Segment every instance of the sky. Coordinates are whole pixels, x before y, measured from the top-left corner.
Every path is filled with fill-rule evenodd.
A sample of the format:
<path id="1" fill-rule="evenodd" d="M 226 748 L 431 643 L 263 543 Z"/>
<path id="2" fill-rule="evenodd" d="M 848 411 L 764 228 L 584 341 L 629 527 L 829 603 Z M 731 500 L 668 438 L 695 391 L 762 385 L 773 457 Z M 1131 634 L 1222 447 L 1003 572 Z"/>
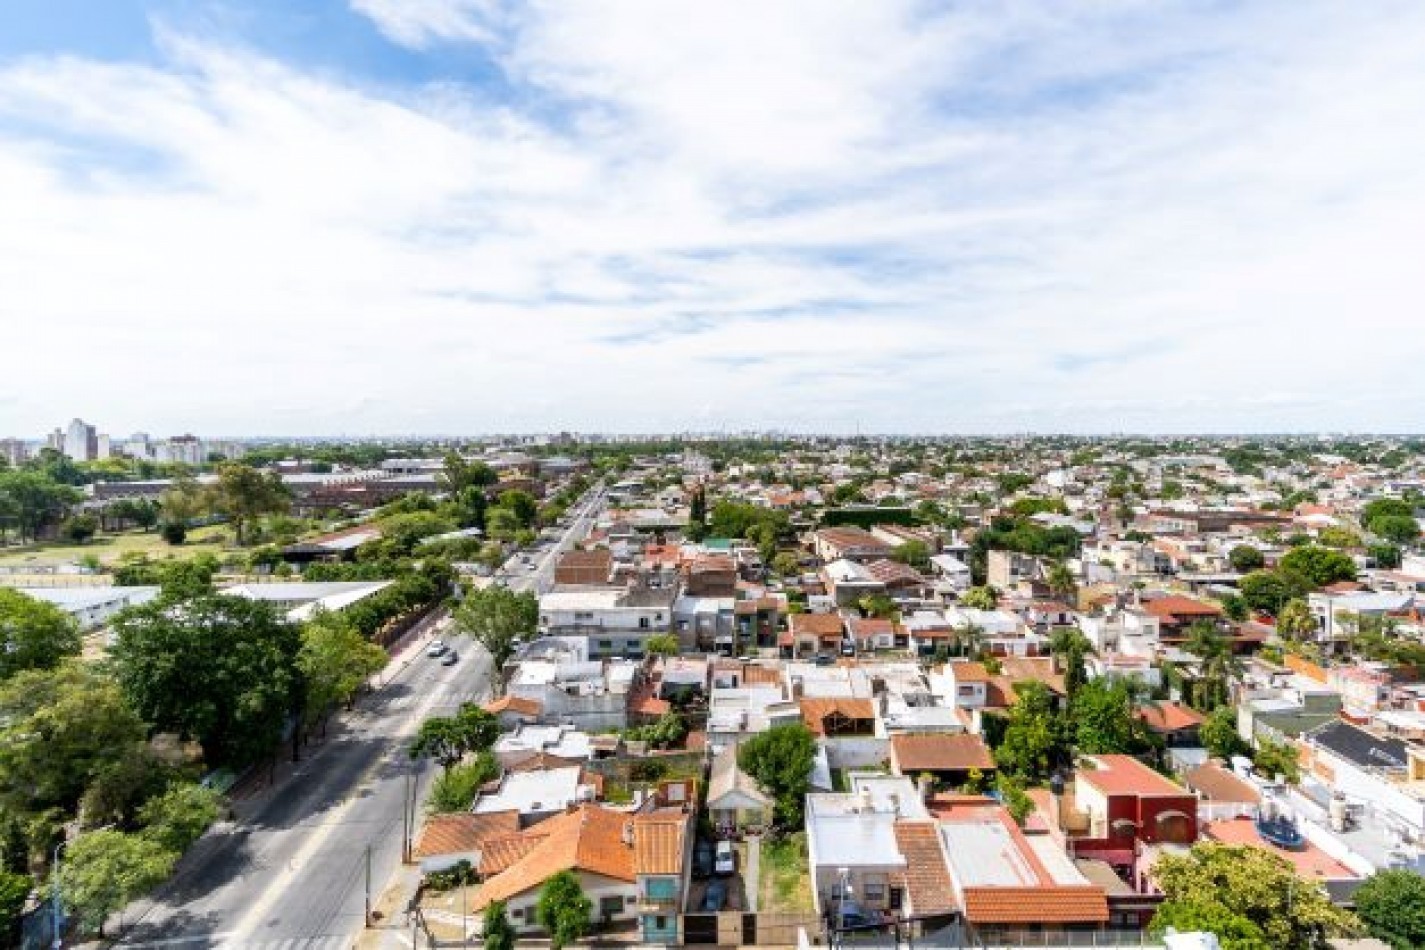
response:
<path id="1" fill-rule="evenodd" d="M 78 414 L 107 432 L 298 435 L 769 429 L 861 433 L 1422 431 L 1425 412 L 1425 3 L 1307 0 L 1019 0 L 1008 4 L 835 0 L 632 0 L 518 3 L 489 0 L 5 0 L 0 30 L 0 436 L 36 437 Z"/>

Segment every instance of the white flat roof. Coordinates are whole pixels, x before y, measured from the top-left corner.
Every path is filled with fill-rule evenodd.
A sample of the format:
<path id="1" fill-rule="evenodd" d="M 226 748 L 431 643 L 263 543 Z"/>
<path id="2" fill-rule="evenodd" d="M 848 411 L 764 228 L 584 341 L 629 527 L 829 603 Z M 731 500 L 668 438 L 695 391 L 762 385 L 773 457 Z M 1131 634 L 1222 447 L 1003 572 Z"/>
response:
<path id="1" fill-rule="evenodd" d="M 473 809 L 477 814 L 514 810 L 525 813 L 562 810 L 568 803 L 579 801 L 580 767 L 572 766 L 553 769 L 506 773 L 498 793 L 487 795 L 480 795 Z"/>
<path id="2" fill-rule="evenodd" d="M 92 607 L 118 603 L 141 603 L 157 595 L 161 589 L 156 586 L 76 586 L 72 587 L 17 587 L 18 592 L 68 611 L 81 610 Z"/>

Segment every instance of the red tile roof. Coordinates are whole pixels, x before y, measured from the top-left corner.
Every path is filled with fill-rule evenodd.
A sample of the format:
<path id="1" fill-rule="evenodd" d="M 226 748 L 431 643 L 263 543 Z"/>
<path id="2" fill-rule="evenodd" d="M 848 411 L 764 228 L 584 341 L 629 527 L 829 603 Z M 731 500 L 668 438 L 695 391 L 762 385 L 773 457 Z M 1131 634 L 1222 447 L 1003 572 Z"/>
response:
<path id="1" fill-rule="evenodd" d="M 1127 795 L 1148 796 L 1180 796 L 1190 794 L 1183 788 L 1130 755 L 1105 754 L 1090 756 L 1086 759 L 1086 766 L 1096 764 L 1096 768 L 1087 767 L 1081 768 L 1076 772 L 1076 780 L 1090 785 L 1109 796 Z"/>
<path id="2" fill-rule="evenodd" d="M 512 851 L 522 851 L 517 858 L 484 881 L 476 896 L 473 909 L 479 910 L 496 900 L 503 900 L 541 886 L 548 878 L 563 870 L 580 870 L 616 880 L 631 882 L 635 880 L 635 856 L 631 833 L 625 841 L 625 831 L 633 820 L 629 815 L 592 804 L 585 804 L 574 810 L 546 820 L 517 836 L 530 839 L 523 842 L 509 842 Z M 483 859 L 481 873 L 487 870 Z"/>
<path id="3" fill-rule="evenodd" d="M 1205 721 L 1205 717 L 1196 711 L 1175 702 L 1161 701 L 1144 704 L 1135 713 L 1151 730 L 1161 733 L 1172 732 L 1198 727 Z"/>
<path id="4" fill-rule="evenodd" d="M 906 861 L 905 881 L 910 903 L 910 912 L 917 917 L 932 916 L 954 912 L 957 908 L 951 879 L 936 823 L 925 821 L 897 821 L 893 828 L 900 852 Z"/>
<path id="5" fill-rule="evenodd" d="M 804 613 L 791 615 L 788 619 L 788 626 L 793 636 L 804 635 L 827 636 L 834 634 L 839 636 L 843 630 L 843 620 L 839 614 L 823 614 Z"/>
<path id="6" fill-rule="evenodd" d="M 1199 617 L 1215 617 L 1223 614 L 1220 607 L 1176 594 L 1143 601 L 1143 609 L 1149 613 L 1160 618 Z"/>
<path id="7" fill-rule="evenodd" d="M 990 751 L 978 735 L 968 734 L 899 734 L 891 737 L 893 759 L 902 774 L 912 776 L 922 771 L 965 771 L 970 769 L 991 770 L 996 766 Z"/>
<path id="8" fill-rule="evenodd" d="M 803 721 L 816 735 L 825 735 L 824 721 L 835 712 L 851 720 L 875 720 L 875 710 L 872 701 L 868 699 L 844 698 L 811 698 L 799 700 Z"/>
<path id="9" fill-rule="evenodd" d="M 1109 918 L 1106 896 L 1101 888 L 1087 886 L 1008 887 L 985 887 L 976 886 L 963 888 L 965 917 L 973 924 L 1057 923 L 1106 922 Z"/>
<path id="10" fill-rule="evenodd" d="M 486 841 L 517 832 L 519 828 L 519 815 L 517 810 L 478 814 L 466 812 L 435 815 L 429 818 L 422 827 L 415 845 L 415 858 L 422 858 L 439 855 L 479 852 Z"/>

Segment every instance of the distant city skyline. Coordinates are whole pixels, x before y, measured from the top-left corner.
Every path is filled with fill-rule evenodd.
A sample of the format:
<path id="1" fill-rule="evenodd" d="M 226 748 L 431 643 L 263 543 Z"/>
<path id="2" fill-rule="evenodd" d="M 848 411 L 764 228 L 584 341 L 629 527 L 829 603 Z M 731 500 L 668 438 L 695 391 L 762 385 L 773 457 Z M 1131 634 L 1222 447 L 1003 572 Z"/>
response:
<path id="1" fill-rule="evenodd" d="M 0 36 L 0 323 L 10 344 L 0 380 L 0 437 L 40 437 L 79 406 L 95 406 L 104 430 L 275 436 L 776 429 L 799 432 L 1008 433 L 1417 431 L 1423 427 L 1425 209 L 1425 6 L 1326 2 L 941 5 L 916 2 L 531 3 L 466 0 L 105 0 L 11 0 Z"/>

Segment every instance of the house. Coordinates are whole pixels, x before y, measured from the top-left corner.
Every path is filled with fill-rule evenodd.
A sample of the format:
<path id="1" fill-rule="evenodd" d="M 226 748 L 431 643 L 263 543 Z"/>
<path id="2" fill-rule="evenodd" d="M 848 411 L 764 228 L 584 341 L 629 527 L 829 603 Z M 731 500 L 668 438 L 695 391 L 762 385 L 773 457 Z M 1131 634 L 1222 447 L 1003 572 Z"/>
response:
<path id="1" fill-rule="evenodd" d="M 483 880 L 470 910 L 479 912 L 494 901 L 505 901 L 507 917 L 519 934 L 539 932 L 535 912 L 540 892 L 547 879 L 566 870 L 574 873 L 591 904 L 591 922 L 606 924 L 635 920 L 643 931 L 657 933 L 661 942 L 675 942 L 678 911 L 686 891 L 687 856 L 691 848 L 690 815 L 681 809 L 632 814 L 593 804 L 584 804 L 514 834 L 484 841 L 479 872 Z"/>
<path id="2" fill-rule="evenodd" d="M 1162 739 L 1167 748 L 1194 748 L 1202 746 L 1197 732 L 1206 719 L 1202 714 L 1177 702 L 1167 701 L 1153 701 L 1137 707 L 1136 715 L 1154 733 Z"/>
<path id="3" fill-rule="evenodd" d="M 572 761 L 588 760 L 592 754 L 589 735 L 570 725 L 544 725 L 524 724 L 498 738 L 493 748 L 496 758 L 505 765 L 524 760 L 532 753 L 544 753 Z"/>
<path id="4" fill-rule="evenodd" d="M 851 893 L 862 908 L 871 911 L 883 911 L 903 905 L 906 895 L 902 881 L 908 865 L 894 828 L 902 820 L 925 822 L 931 819 L 913 782 L 906 778 L 851 774 L 851 792 L 807 795 L 806 804 L 807 847 L 813 901 L 818 913 L 826 913 L 837 905 L 839 897 Z"/>
<path id="5" fill-rule="evenodd" d="M 423 824 L 414 844 L 414 857 L 420 864 L 422 872 L 427 874 L 448 869 L 464 860 L 474 869 L 480 866 L 483 847 L 487 840 L 516 834 L 520 829 L 519 814 L 513 811 L 478 814 L 465 812 L 431 815 Z"/>
<path id="6" fill-rule="evenodd" d="M 790 655 L 805 658 L 819 653 L 838 654 L 845 636 L 844 621 L 840 614 L 820 614 L 804 613 L 791 615 L 788 619 L 788 635 Z"/>
<path id="7" fill-rule="evenodd" d="M 1142 610 L 1158 620 L 1158 636 L 1160 641 L 1181 643 L 1187 641 L 1189 628 L 1198 621 L 1218 622 L 1222 616 L 1222 609 L 1216 605 L 1179 595 L 1167 595 L 1143 600 Z"/>
<path id="8" fill-rule="evenodd" d="M 1345 904 L 1367 876 L 1353 869 L 1343 861 L 1309 838 L 1298 848 L 1286 849 L 1269 844 L 1259 835 L 1252 817 L 1243 816 L 1205 821 L 1203 825 L 1203 839 L 1222 844 L 1257 848 L 1287 861 L 1300 879 L 1320 883 L 1334 902 Z"/>
<path id="9" fill-rule="evenodd" d="M 1190 769 L 1183 774 L 1184 786 L 1199 798 L 1199 816 L 1204 819 L 1214 819 L 1238 817 L 1251 817 L 1262 802 L 1262 796 L 1256 787 L 1215 762 L 1209 761 Z"/>
<path id="10" fill-rule="evenodd" d="M 787 701 L 780 685 L 761 683 L 743 687 L 712 687 L 706 730 L 708 743 L 717 751 L 777 725 L 791 724 L 801 721 L 801 712 L 797 703 Z"/>
<path id="11" fill-rule="evenodd" d="M 826 564 L 818 575 L 838 607 L 845 607 L 854 605 L 863 598 L 886 594 L 886 585 L 875 574 L 867 564 L 847 559 L 839 559 Z"/>
<path id="12" fill-rule="evenodd" d="M 961 911 L 964 930 L 959 946 L 1015 946 L 1023 944 L 1014 934 L 1033 929 L 1047 945 L 1069 945 L 1069 936 L 1054 937 L 1058 932 L 1101 929 L 1110 919 L 1106 890 L 1086 877 L 1052 834 L 1026 835 L 1001 804 L 985 799 L 964 799 L 936 809 L 935 813 L 951 878 L 951 896 Z"/>
<path id="13" fill-rule="evenodd" d="M 957 707 L 971 710 L 984 708 L 988 702 L 988 694 L 991 675 L 982 663 L 966 660 L 958 660 L 943 664 L 931 671 L 930 680 L 933 691 Z"/>
<path id="14" fill-rule="evenodd" d="M 510 732 L 522 725 L 538 722 L 543 712 L 543 704 L 539 701 L 520 696 L 507 694 L 501 698 L 485 703 L 482 707 L 485 711 L 495 716 L 499 720 L 501 732 Z"/>
<path id="15" fill-rule="evenodd" d="M 947 592 L 957 594 L 962 593 L 970 588 L 973 584 L 971 568 L 960 559 L 949 554 L 941 554 L 930 557 L 931 570 L 939 590 L 942 585 Z"/>
<path id="16" fill-rule="evenodd" d="M 1192 794 L 1130 755 L 1099 755 L 1088 757 L 1075 776 L 1073 791 L 1076 804 L 1088 817 L 1088 838 L 1123 842 L 1125 846 L 1134 841 L 1192 844 L 1198 837 L 1197 801 Z"/>
<path id="17" fill-rule="evenodd" d="M 940 787 L 962 787 L 970 778 L 972 773 L 978 773 L 983 779 L 992 780 L 996 766 L 992 754 L 979 735 L 966 733 L 948 734 L 897 734 L 890 737 L 890 763 L 894 774 L 916 779 L 928 773 Z"/>
<path id="18" fill-rule="evenodd" d="M 992 550 L 987 552 L 986 567 L 986 580 L 988 585 L 1000 591 L 1008 591 L 1016 587 L 1023 581 L 1032 582 L 1039 579 L 1042 573 L 1039 559 L 1035 556 L 1002 550 Z"/>
<path id="19" fill-rule="evenodd" d="M 555 585 L 599 586 L 609 584 L 613 571 L 613 554 L 607 547 L 588 550 L 572 550 L 564 552 L 555 564 L 554 581 Z"/>
<path id="20" fill-rule="evenodd" d="M 496 789 L 478 794 L 471 809 L 477 814 L 516 813 L 523 827 L 536 824 L 579 803 L 593 801 L 597 796 L 597 784 L 593 776 L 588 776 L 580 766 L 576 765 L 519 771 L 507 770 L 501 778 Z"/>
<path id="21" fill-rule="evenodd" d="M 629 703 L 641 675 L 641 667 L 633 659 L 617 658 L 583 661 L 563 658 L 553 659 L 527 659 L 520 662 L 509 679 L 506 692 L 511 696 L 540 703 L 543 721 L 572 724 L 589 731 L 624 728 L 628 725 Z"/>
<path id="22" fill-rule="evenodd" d="M 890 559 L 882 559 L 869 562 L 865 567 L 871 579 L 880 584 L 885 593 L 897 599 L 924 597 L 930 590 L 931 582 L 916 569 L 906 564 Z"/>
<path id="23" fill-rule="evenodd" d="M 730 744 L 714 756 L 708 785 L 706 806 L 713 826 L 718 829 L 739 830 L 750 827 L 760 829 L 772 824 L 774 800 L 760 789 L 756 781 L 740 769 L 737 762 L 737 746 Z"/>
<path id="24" fill-rule="evenodd" d="M 812 550 L 824 563 L 843 559 L 852 561 L 865 562 L 887 558 L 892 553 L 892 546 L 881 540 L 862 528 L 847 526 L 826 528 L 814 532 L 812 536 Z"/>
<path id="25" fill-rule="evenodd" d="M 816 736 L 828 738 L 849 737 L 871 737 L 876 735 L 876 715 L 874 703 L 869 699 L 842 697 L 827 698 L 802 698 L 798 702 L 803 722 Z"/>
<path id="26" fill-rule="evenodd" d="M 1351 804 L 1363 806 L 1401 828 L 1407 835 L 1418 840 L 1425 836 L 1425 788 L 1412 774 L 1420 752 L 1402 739 L 1369 731 L 1345 721 L 1339 720 L 1324 724 L 1303 734 L 1299 741 L 1301 768 L 1307 780 L 1321 783 Z"/>
<path id="27" fill-rule="evenodd" d="M 673 604 L 677 596 L 676 588 L 639 586 L 628 588 L 555 588 L 539 598 L 540 628 L 544 634 L 560 637 L 587 637 L 589 658 L 620 656 L 642 657 L 647 638 L 673 630 Z"/>
<path id="28" fill-rule="evenodd" d="M 734 597 L 737 578 L 737 570 L 733 558 L 725 554 L 703 554 L 694 557 L 685 569 L 685 590 L 688 595 L 703 597 Z"/>
<path id="29" fill-rule="evenodd" d="M 905 649 L 908 645 L 908 638 L 903 628 L 896 622 L 888 618 L 868 617 L 849 617 L 846 622 L 850 637 L 858 650 L 870 652 L 880 650 Z"/>
<path id="30" fill-rule="evenodd" d="M 284 613 L 289 621 L 301 623 L 320 611 L 332 613 L 338 612 L 375 595 L 390 585 L 392 581 L 316 582 L 303 582 L 299 581 L 232 585 L 220 590 L 221 594 L 266 602 Z"/>

